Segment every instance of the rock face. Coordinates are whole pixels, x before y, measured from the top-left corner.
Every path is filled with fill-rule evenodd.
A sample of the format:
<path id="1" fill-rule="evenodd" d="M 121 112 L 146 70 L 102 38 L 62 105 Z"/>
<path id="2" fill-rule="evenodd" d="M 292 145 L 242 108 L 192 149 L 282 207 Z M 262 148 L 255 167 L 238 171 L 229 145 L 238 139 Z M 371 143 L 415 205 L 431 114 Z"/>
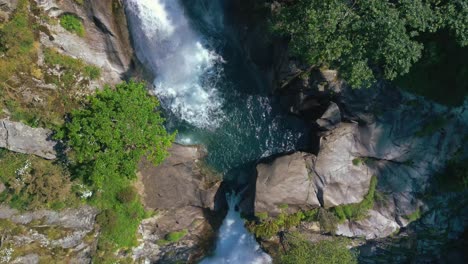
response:
<path id="1" fill-rule="evenodd" d="M 50 130 L 39 128 L 33 128 L 18 122 L 12 122 L 3 118 L 0 122 L 0 147 L 16 152 L 27 154 L 33 154 L 48 159 L 56 159 L 56 153 L 54 149 L 56 142 L 49 139 L 52 133 Z"/>
<path id="2" fill-rule="evenodd" d="M 63 52 L 68 55 L 82 59 L 87 63 L 95 65 L 102 69 L 102 79 L 95 84 L 95 88 L 102 86 L 104 84 L 115 84 L 121 81 L 124 74 L 129 70 L 133 54 L 133 50 L 130 44 L 128 29 L 124 12 L 122 5 L 119 1 L 108 0 L 98 1 L 85 1 L 83 6 L 71 0 L 60 1 L 52 0 L 37 0 L 38 4 L 52 17 L 59 17 L 63 14 L 73 14 L 81 18 L 86 31 L 85 37 L 80 37 L 63 29 L 60 25 L 53 25 L 49 27 L 51 35 L 41 33 L 41 43 L 47 47 L 53 47 Z"/>
<path id="3" fill-rule="evenodd" d="M 312 170 L 314 160 L 314 156 L 310 154 L 299 152 L 284 156 L 275 159 L 271 164 L 260 163 L 257 167 L 256 197 L 255 202 L 255 211 L 260 212 L 268 212 L 272 214 L 277 214 L 281 212 L 281 207 L 288 206 L 287 210 L 291 211 L 295 211 L 299 208 L 314 207 L 320 206 L 317 196 L 317 192 L 313 180 L 315 175 Z"/>
<path id="4" fill-rule="evenodd" d="M 386 237 L 409 224 L 408 216 L 420 210 L 428 210 L 429 206 L 423 198 L 432 183 L 433 176 L 444 169 L 448 161 L 455 156 L 466 155 L 468 148 L 464 143 L 468 129 L 468 99 L 462 107 L 450 108 L 426 101 L 422 98 L 402 92 L 395 88 L 376 87 L 375 90 L 343 90 L 340 105 L 344 106 L 343 117 L 346 122 L 339 123 L 321 134 L 320 149 L 316 157 L 311 156 L 310 171 L 314 182 L 302 185 L 289 183 L 303 176 L 304 171 L 296 170 L 276 172 L 277 164 L 290 162 L 292 155 L 278 158 L 266 169 L 264 163 L 257 166 L 258 171 L 256 206 L 261 209 L 276 212 L 276 208 L 267 205 L 289 204 L 291 198 L 282 194 L 289 194 L 294 197 L 305 197 L 311 189 L 316 193 L 317 199 L 322 207 L 329 208 L 339 205 L 357 203 L 368 193 L 370 180 L 374 174 L 378 180 L 377 190 L 380 200 L 375 202 L 374 208 L 368 212 L 368 218 L 357 221 L 348 221 L 338 226 L 336 234 L 351 237 L 363 237 L 370 239 Z M 269 188 L 276 191 L 267 192 L 264 185 L 271 181 Z M 327 115 L 336 112 L 333 105 Z M 309 206 L 310 202 L 303 202 L 301 206 Z M 293 155 L 304 155 L 302 152 Z"/>
<path id="5" fill-rule="evenodd" d="M 66 259 L 70 263 L 91 263 L 91 255 L 95 247 L 95 238 L 98 232 L 95 228 L 95 220 L 98 210 L 88 206 L 84 206 L 77 208 L 64 210 L 60 212 L 48 210 L 42 210 L 26 212 L 21 212 L 4 206 L 0 206 L 0 220 L 3 226 L 0 230 L 2 238 L 2 248 L 15 252 L 15 258 L 11 257 L 6 263 L 42 263 L 43 261 L 51 258 L 55 260 Z M 41 252 L 40 256 L 30 252 Z"/>
<path id="6" fill-rule="evenodd" d="M 356 203 L 360 202 L 367 193 L 372 175 L 364 166 L 355 166 L 352 161 L 360 157 L 356 151 L 358 148 L 355 138 L 359 136 L 358 129 L 358 125 L 353 123 L 347 124 L 342 123 L 338 128 L 323 136 L 320 141 L 320 150 L 317 157 L 314 169 L 317 175 L 315 182 L 319 191 L 318 195 L 320 200 L 325 208 L 333 207 L 338 205 L 345 204 Z"/>
<path id="7" fill-rule="evenodd" d="M 197 260 L 202 252 L 206 250 L 207 242 L 213 234 L 215 213 L 213 212 L 215 195 L 220 185 L 221 178 L 211 174 L 201 161 L 205 154 L 199 147 L 174 144 L 170 151 L 170 156 L 160 165 L 156 167 L 145 161 L 140 164 L 139 176 L 140 182 L 139 188 L 143 198 L 145 206 L 149 209 L 157 210 L 157 215 L 142 222 L 139 231 L 142 237 L 140 246 L 134 249 L 134 259 L 145 259 L 151 262 L 171 263 L 175 261 L 187 262 L 191 263 Z M 185 236 L 178 242 L 165 244 L 161 243 L 167 234 L 180 231 L 185 232 Z"/>

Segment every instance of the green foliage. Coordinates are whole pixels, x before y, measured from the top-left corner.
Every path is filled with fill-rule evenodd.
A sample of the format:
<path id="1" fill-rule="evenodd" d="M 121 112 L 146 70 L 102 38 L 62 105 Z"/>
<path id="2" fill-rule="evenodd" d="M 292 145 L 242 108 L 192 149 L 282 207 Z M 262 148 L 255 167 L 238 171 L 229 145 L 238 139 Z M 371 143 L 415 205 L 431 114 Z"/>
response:
<path id="1" fill-rule="evenodd" d="M 304 216 L 303 220 L 309 222 L 317 221 L 318 220 L 318 216 L 319 210 L 317 207 L 316 209 L 308 210 L 303 212 Z"/>
<path id="2" fill-rule="evenodd" d="M 0 84 L 1 84 L 10 78 L 14 73 L 21 72 L 25 72 L 29 73 L 33 61 L 36 56 L 34 53 L 34 41 L 35 43 L 34 32 L 32 26 L 32 22 L 29 16 L 29 4 L 27 0 L 20 0 L 11 20 L 4 24 L 0 24 Z"/>
<path id="3" fill-rule="evenodd" d="M 255 234 L 256 237 L 261 238 L 269 238 L 276 235 L 280 230 L 280 227 L 279 227 L 277 222 L 273 220 L 269 219 L 258 224 L 252 224 L 249 228 L 251 232 Z"/>
<path id="4" fill-rule="evenodd" d="M 44 61 L 48 66 L 49 68 L 53 68 L 58 65 L 62 73 L 58 79 L 53 81 L 56 84 L 64 88 L 67 88 L 74 85 L 78 80 L 80 76 L 88 80 L 94 80 L 98 79 L 101 75 L 101 71 L 98 67 L 86 64 L 83 60 L 74 58 L 60 53 L 53 49 L 49 48 L 44 50 Z"/>
<path id="5" fill-rule="evenodd" d="M 321 232 L 326 233 L 332 234 L 333 235 L 335 234 L 338 223 L 339 220 L 335 214 L 325 209 L 321 208 L 318 211 L 317 218 L 320 226 Z"/>
<path id="6" fill-rule="evenodd" d="M 119 201 L 120 202 L 126 204 L 124 203 L 129 203 L 133 201 L 137 198 L 137 193 L 134 187 L 132 186 L 126 186 L 117 194 L 117 198 Z"/>
<path id="7" fill-rule="evenodd" d="M 95 191 L 90 203 L 104 211 L 97 218 L 102 230 L 98 248 L 106 249 L 118 247 L 130 247 L 136 245 L 136 230 L 141 220 L 148 216 L 134 190 L 131 186 L 136 172 L 138 162 L 145 156 L 155 164 L 159 164 L 167 155 L 167 151 L 176 135 L 168 135 L 163 126 L 164 120 L 156 109 L 159 105 L 157 99 L 148 94 L 143 83 L 130 82 L 118 85 L 113 89 L 107 87 L 90 97 L 83 109 L 77 109 L 70 114 L 70 121 L 57 133 L 57 137 L 63 139 L 72 150 L 69 154 L 75 177 L 80 177 Z M 102 258 L 107 258 L 98 254 Z"/>
<path id="8" fill-rule="evenodd" d="M 74 15 L 68 14 L 66 14 L 60 17 L 60 25 L 68 31 L 69 31 L 76 34 L 82 38 L 85 34 L 85 30 L 82 22 L 79 18 Z"/>
<path id="9" fill-rule="evenodd" d="M 440 29 L 447 29 L 454 33 L 462 46 L 466 46 L 468 35 L 467 31 L 468 11 L 466 1 L 432 1 L 418 0 L 376 1 L 372 0 L 354 1 L 326 0 L 322 1 L 302 0 L 297 0 L 293 4 L 285 5 L 274 15 L 273 28 L 276 33 L 291 37 L 290 45 L 293 53 L 302 58 L 308 63 L 320 67 L 332 67 L 337 68 L 344 79 L 353 87 L 368 87 L 378 78 L 384 78 L 390 80 L 407 73 L 412 65 L 420 58 L 424 46 L 415 39 L 422 32 L 434 32 Z"/>
<path id="10" fill-rule="evenodd" d="M 369 190 L 362 201 L 360 203 L 343 205 L 338 206 L 333 208 L 333 213 L 338 217 L 339 221 L 345 221 L 346 219 L 351 220 L 359 220 L 365 218 L 367 215 L 367 211 L 373 208 L 376 189 L 377 183 L 377 177 L 372 176 L 370 183 Z"/>
<path id="11" fill-rule="evenodd" d="M 86 180 L 98 189 L 105 187 L 103 184 L 106 178 L 115 179 L 134 179 L 137 164 L 144 155 L 155 164 L 159 164 L 167 156 L 167 149 L 174 139 L 175 135 L 169 135 L 163 127 L 164 120 L 156 110 L 159 105 L 158 99 L 148 94 L 143 83 L 130 82 L 117 85 L 114 90 L 108 87 L 92 96 L 84 108 L 73 111 L 70 115 L 71 119 L 58 134 L 58 138 L 63 138 L 73 150 L 76 164 Z"/>
<path id="12" fill-rule="evenodd" d="M 186 230 L 180 230 L 182 231 L 177 231 L 168 233 L 165 237 L 165 240 L 170 241 L 168 242 L 173 243 L 177 242 L 187 235 L 188 231 Z"/>
<path id="13" fill-rule="evenodd" d="M 15 208 L 23 210 L 28 210 L 44 208 L 59 209 L 77 204 L 78 200 L 71 191 L 71 183 L 67 170 L 60 165 L 34 156 L 15 153 L 6 150 L 0 149 L 0 179 L 7 188 L 0 196 L 0 202 L 5 202 Z"/>
<path id="14" fill-rule="evenodd" d="M 40 45 L 38 39 L 40 31 L 48 31 L 47 26 L 39 24 L 38 17 L 45 16 L 40 9 L 36 6 L 34 1 L 19 0 L 18 5 L 10 20 L 0 24 L 0 108 L 8 109 L 8 114 L 0 114 L 0 116 L 9 115 L 11 120 L 20 121 L 32 126 L 40 126 L 52 128 L 59 126 L 63 121 L 63 116 L 72 109 L 78 107 L 78 101 L 83 93 L 76 91 L 86 87 L 90 80 L 98 78 L 100 74 L 100 68 L 87 65 L 83 62 L 60 54 L 50 49 L 44 49 L 44 64 L 39 65 L 38 60 L 39 49 Z M 66 88 L 67 92 L 61 89 L 44 89 L 39 87 L 42 82 L 55 84 L 61 88 Z M 24 87 L 28 88 L 28 96 L 24 96 Z"/>
<path id="15" fill-rule="evenodd" d="M 269 217 L 268 212 L 259 212 L 254 215 L 260 220 L 264 220 L 268 218 Z"/>
<path id="16" fill-rule="evenodd" d="M 357 254 L 347 249 L 348 240 L 336 238 L 332 240 L 324 240 L 317 243 L 311 243 L 303 238 L 301 235 L 296 233 L 297 234 L 290 234 L 286 236 L 287 242 L 289 246 L 288 250 L 280 256 L 280 263 L 285 264 L 307 264 L 311 263 L 318 264 L 357 264 Z"/>
<path id="17" fill-rule="evenodd" d="M 277 234 L 281 230 L 286 230 L 298 226 L 306 217 L 304 212 L 300 211 L 292 214 L 287 214 L 283 212 L 276 217 L 272 218 L 268 218 L 267 214 L 261 218 L 257 216 L 261 222 L 256 224 L 252 222 L 249 226 L 250 231 L 254 233 L 256 237 L 265 238 L 269 238 Z"/>

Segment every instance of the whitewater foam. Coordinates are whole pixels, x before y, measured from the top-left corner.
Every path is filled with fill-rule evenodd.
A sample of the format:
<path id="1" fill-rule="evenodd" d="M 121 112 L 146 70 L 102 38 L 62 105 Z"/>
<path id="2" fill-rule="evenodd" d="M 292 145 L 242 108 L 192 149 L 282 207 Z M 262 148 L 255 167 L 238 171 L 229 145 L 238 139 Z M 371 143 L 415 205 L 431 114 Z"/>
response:
<path id="1" fill-rule="evenodd" d="M 239 213 L 235 208 L 239 201 L 239 196 L 231 195 L 227 195 L 229 210 L 220 229 L 214 255 L 201 261 L 200 264 L 269 264 L 273 262 L 270 256 L 262 251 L 259 245 L 252 234 L 248 232 L 244 225 L 244 222 Z"/>
<path id="2" fill-rule="evenodd" d="M 126 6 L 134 44 L 137 55 L 141 62 L 152 69 L 156 76 L 154 83 L 155 93 L 164 107 L 180 118 L 197 127 L 210 128 L 217 127 L 222 118 L 222 99 L 219 95 L 216 86 L 222 74 L 222 58 L 207 47 L 207 43 L 194 31 L 184 13 L 184 9 L 177 0 L 126 0 Z"/>

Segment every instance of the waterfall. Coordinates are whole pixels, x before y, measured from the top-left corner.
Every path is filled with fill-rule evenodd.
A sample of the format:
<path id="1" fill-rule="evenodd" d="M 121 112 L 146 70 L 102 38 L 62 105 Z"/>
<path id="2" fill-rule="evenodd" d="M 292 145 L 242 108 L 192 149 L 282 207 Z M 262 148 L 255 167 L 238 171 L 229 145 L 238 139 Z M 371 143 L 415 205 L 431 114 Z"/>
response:
<path id="1" fill-rule="evenodd" d="M 126 0 L 126 7 L 134 45 L 137 56 L 144 65 L 150 68 L 156 76 L 154 83 L 154 91 L 164 108 L 192 125 L 203 128 L 216 128 L 223 116 L 222 109 L 223 102 L 217 91 L 216 86 L 222 74 L 222 57 L 208 48 L 208 43 L 195 32 L 190 22 L 186 17 L 182 5 L 176 0 Z"/>
<path id="2" fill-rule="evenodd" d="M 235 208 L 239 201 L 239 196 L 231 195 L 227 195 L 229 210 L 220 228 L 218 238 L 214 255 L 203 260 L 200 264 L 267 264 L 272 263 L 272 258 L 261 250 L 253 235 L 247 231 L 244 225 L 244 222 L 239 213 Z"/>

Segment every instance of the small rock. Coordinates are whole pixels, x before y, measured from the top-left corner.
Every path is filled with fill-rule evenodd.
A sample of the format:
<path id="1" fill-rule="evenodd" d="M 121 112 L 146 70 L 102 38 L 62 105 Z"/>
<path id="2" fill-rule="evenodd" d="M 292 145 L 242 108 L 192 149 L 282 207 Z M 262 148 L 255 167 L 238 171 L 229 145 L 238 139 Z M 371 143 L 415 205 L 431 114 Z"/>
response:
<path id="1" fill-rule="evenodd" d="M 319 126 L 320 127 L 324 129 L 329 130 L 333 129 L 336 125 L 340 123 L 341 119 L 341 115 L 340 110 L 337 104 L 333 102 L 331 102 L 329 106 L 325 112 L 320 119 L 319 118 L 316 122 Z"/>

